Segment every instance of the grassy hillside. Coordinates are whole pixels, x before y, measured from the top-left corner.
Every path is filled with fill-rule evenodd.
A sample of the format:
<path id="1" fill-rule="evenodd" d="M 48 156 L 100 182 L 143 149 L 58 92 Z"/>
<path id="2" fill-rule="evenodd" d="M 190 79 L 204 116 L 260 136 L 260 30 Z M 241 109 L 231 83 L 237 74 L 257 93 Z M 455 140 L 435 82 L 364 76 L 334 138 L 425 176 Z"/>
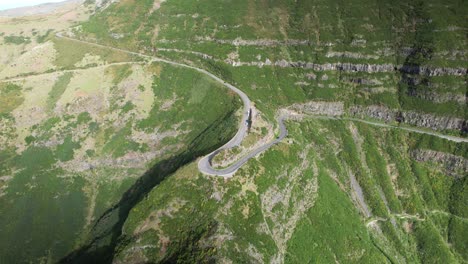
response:
<path id="1" fill-rule="evenodd" d="M 96 1 L 87 0 L 82 7 L 45 17 L 1 20 L 0 34 L 0 100 L 0 263 L 331 263 L 467 263 L 468 145 L 398 129 L 399 124 L 467 137 L 467 82 L 466 55 L 468 6 L 463 0 L 430 1 L 247 0 L 122 0 L 97 6 Z M 195 70 L 153 61 L 134 53 L 156 56 L 204 69 L 244 91 L 254 104 L 253 130 L 236 153 L 274 136 L 278 110 L 292 105 L 299 107 L 323 105 L 325 114 L 389 123 L 398 128 L 386 128 L 348 119 L 304 118 L 288 122 L 289 137 L 249 162 L 228 179 L 203 175 L 197 169 L 197 159 L 228 141 L 236 131 L 241 101 L 221 84 Z M 342 111 L 326 107 L 328 101 L 344 107 Z"/>
<path id="2" fill-rule="evenodd" d="M 289 124 L 290 134 L 289 139 L 252 161 L 231 179 L 226 180 L 204 176 L 196 172 L 195 163 L 182 168 L 151 192 L 146 199 L 133 208 L 124 227 L 123 236 L 114 261 L 118 263 L 139 262 L 158 262 L 168 260 L 211 262 L 268 262 L 275 260 L 286 263 L 325 262 L 365 263 L 386 262 L 397 263 L 410 262 L 437 263 L 443 260 L 451 263 L 462 262 L 466 259 L 464 247 L 466 241 L 463 234 L 467 227 L 466 217 L 452 207 L 465 206 L 455 201 L 453 196 L 466 195 L 465 179 L 444 174 L 443 164 L 435 162 L 417 162 L 411 156 L 413 151 L 428 148 L 424 141 L 438 142 L 434 137 L 416 135 L 351 122 L 310 120 L 305 122 Z M 455 148 L 466 154 L 466 145 L 442 141 L 444 149 L 432 149 L 443 152 Z"/>
<path id="3" fill-rule="evenodd" d="M 136 180 L 164 160 L 183 155 L 187 155 L 178 165 L 188 162 L 227 140 L 233 135 L 237 121 L 235 113 L 240 104 L 238 99 L 227 93 L 227 89 L 197 72 L 160 63 L 143 63 L 138 61 L 116 65 L 104 63 L 100 66 L 88 65 L 82 69 L 64 73 L 60 71 L 27 77 L 13 81 L 4 81 L 1 85 L 2 104 L 0 122 L 2 127 L 0 155 L 1 159 L 0 220 L 1 225 L 0 258 L 3 262 L 17 262 L 20 251 L 22 262 L 56 261 L 94 237 L 93 228 L 94 224 L 108 208 L 117 203 L 128 189 L 136 184 Z M 83 53 L 82 57 L 90 56 Z"/>
<path id="4" fill-rule="evenodd" d="M 155 194 L 132 210 L 117 257 L 120 262 L 174 260 L 175 254 L 183 261 L 189 256 L 199 261 L 268 262 L 275 260 L 288 263 L 315 262 L 419 262 L 430 263 L 467 261 L 462 238 L 467 220 L 451 209 L 456 203 L 452 196 L 463 195 L 466 167 L 454 168 L 448 160 L 453 159 L 466 163 L 466 143 L 455 144 L 428 136 L 421 136 L 354 123 L 331 121 L 309 121 L 299 124 L 290 124 L 291 129 L 289 142 L 269 151 L 256 161 L 252 161 L 227 183 L 214 182 L 211 193 L 191 166 L 184 168 L 168 181 L 166 189 L 154 190 Z M 74 32 L 81 38 L 144 53 L 192 63 L 213 72 L 242 89 L 272 123 L 278 109 L 298 102 L 317 101 L 336 101 L 345 103 L 346 115 L 397 123 L 401 122 L 465 136 L 466 110 L 466 29 L 466 6 L 460 1 L 383 2 L 379 1 L 203 1 L 191 2 L 174 0 L 155 5 L 159 1 L 121 1 L 94 16 Z M 180 200 L 178 195 L 166 196 L 171 188 L 184 189 L 201 185 L 200 191 Z M 187 212 L 203 212 L 203 217 L 185 222 Z M 445 122 L 459 122 L 456 127 L 434 125 Z M 186 183 L 188 175 L 194 183 Z M 433 155 L 446 157 L 437 160 Z"/>

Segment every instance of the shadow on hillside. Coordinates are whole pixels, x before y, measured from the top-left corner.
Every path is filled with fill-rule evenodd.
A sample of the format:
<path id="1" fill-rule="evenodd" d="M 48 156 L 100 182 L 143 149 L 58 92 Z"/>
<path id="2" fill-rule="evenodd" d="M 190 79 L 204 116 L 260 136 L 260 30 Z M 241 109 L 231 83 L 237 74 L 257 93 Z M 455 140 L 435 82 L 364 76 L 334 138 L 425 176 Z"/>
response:
<path id="1" fill-rule="evenodd" d="M 154 166 L 141 177 L 124 193 L 119 202 L 104 212 L 102 216 L 98 219 L 91 230 L 90 241 L 85 245 L 61 259 L 58 263 L 112 263 L 116 246 L 119 244 L 119 240 L 122 233 L 122 228 L 129 214 L 130 210 L 142 200 L 150 191 L 164 180 L 168 176 L 172 174 L 179 168 L 193 161 L 198 157 L 209 153 L 223 144 L 232 136 L 229 132 L 230 121 L 234 118 L 234 111 L 231 111 L 204 130 L 190 143 L 186 151 L 173 157 L 161 161 Z"/>
<path id="2" fill-rule="evenodd" d="M 177 156 L 160 162 L 138 179 L 134 185 L 124 193 L 120 201 L 115 205 L 107 210 L 97 221 L 91 230 L 92 238 L 91 242 L 62 259 L 59 263 L 111 263 L 113 258 L 114 249 L 118 242 L 120 236 L 122 232 L 122 228 L 126 220 L 131 209 L 143 199 L 149 192 L 169 175 L 176 171 L 180 167 L 192 160 L 194 157 L 186 152 Z"/>

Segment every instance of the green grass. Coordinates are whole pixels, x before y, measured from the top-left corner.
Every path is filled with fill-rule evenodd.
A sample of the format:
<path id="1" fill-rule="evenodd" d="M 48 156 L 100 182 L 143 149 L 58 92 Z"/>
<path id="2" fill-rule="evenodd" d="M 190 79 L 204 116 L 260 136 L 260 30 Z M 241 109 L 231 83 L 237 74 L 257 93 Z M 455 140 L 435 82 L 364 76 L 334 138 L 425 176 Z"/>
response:
<path id="1" fill-rule="evenodd" d="M 73 142 L 72 137 L 70 134 L 69 136 L 65 137 L 64 141 L 61 145 L 57 146 L 57 148 L 55 154 L 58 160 L 62 161 L 63 162 L 68 161 L 73 159 L 74 154 L 74 150 L 80 148 L 80 144 L 76 142 Z"/>
<path id="2" fill-rule="evenodd" d="M 57 54 L 55 62 L 56 66 L 63 69 L 70 69 L 74 68 L 74 65 L 79 62 L 84 58 L 86 54 L 90 54 L 96 56 L 100 56 L 100 58 L 108 63 L 119 62 L 138 61 L 139 58 L 128 54 L 123 52 L 116 51 L 105 48 L 99 47 L 70 40 L 61 38 L 53 38 L 54 46 L 57 51 Z"/>
<path id="3" fill-rule="evenodd" d="M 131 131 L 131 127 L 132 126 L 128 125 L 118 131 L 114 132 L 102 149 L 103 153 L 111 154 L 115 158 L 121 157 L 130 151 L 136 151 L 140 150 L 141 146 L 137 143 L 127 138 Z"/>
<path id="4" fill-rule="evenodd" d="M 226 95 L 227 89 L 211 79 L 194 71 L 179 67 L 164 67 L 161 72 L 160 77 L 154 77 L 152 86 L 153 92 L 156 95 L 159 102 L 165 100 L 172 100 L 174 93 L 178 99 L 172 106 L 170 111 L 160 111 L 160 104 L 155 102 L 148 117 L 140 122 L 137 126 L 141 129 L 150 129 L 156 124 L 160 123 L 162 129 L 169 129 L 172 125 L 177 124 L 183 120 L 188 120 L 188 116 L 190 116 L 196 111 L 203 114 L 205 120 L 215 120 L 219 115 L 216 109 L 223 109 L 231 104 L 238 105 L 239 101 L 233 94 Z M 200 120 L 190 125 L 192 130 L 196 126 L 198 122 L 207 122 Z M 211 106 L 205 102 L 213 102 Z M 187 128 L 185 123 L 181 128 Z M 161 124 L 160 120 L 166 120 Z M 204 127 L 209 123 L 203 123 Z"/>
<path id="5" fill-rule="evenodd" d="M 361 127 L 360 131 L 365 133 L 361 135 L 365 140 L 363 150 L 366 155 L 366 162 L 379 185 L 383 192 L 383 194 L 388 202 L 389 210 L 395 212 L 402 210 L 400 204 L 395 195 L 395 191 L 392 185 L 390 178 L 386 169 L 386 162 L 380 153 L 383 152 L 377 146 L 379 145 L 373 139 L 375 135 L 369 134 L 367 129 Z"/>
<path id="6" fill-rule="evenodd" d="M 51 168 L 55 161 L 52 151 L 46 148 L 30 147 L 16 158 L 15 167 L 23 169 L 9 182 L 6 195 L 1 198 L 2 202 L 0 208 L 0 218 L 2 237 L 0 241 L 0 254 L 2 262 L 16 262 L 18 258 L 17 252 L 22 252 L 21 257 L 22 261 L 35 262 L 37 256 L 42 256 L 53 259 L 65 254 L 74 243 L 76 236 L 83 227 L 83 210 L 86 200 L 81 190 L 83 183 L 81 178 L 67 179 L 57 177 L 64 172 Z"/>
<path id="7" fill-rule="evenodd" d="M 319 192 L 317 200 L 313 208 L 308 211 L 306 216 L 299 224 L 296 228 L 294 235 L 288 244 L 288 252 L 285 261 L 287 263 L 328 263 L 336 261 L 350 263 L 383 263 L 388 261 L 372 243 L 372 241 L 358 213 L 349 199 L 338 187 L 323 169 L 319 175 Z"/>
<path id="8" fill-rule="evenodd" d="M 283 143 L 262 154 L 258 160 L 252 160 L 237 173 L 235 178 L 222 185 L 226 192 L 219 203 L 207 198 L 212 194 L 211 186 L 196 172 L 196 162 L 183 168 L 161 185 L 154 189 L 149 198 L 134 208 L 126 224 L 125 240 L 118 255 L 120 260 L 136 257 L 126 249 L 147 243 L 156 243 L 149 237 L 160 238 L 163 233 L 176 242 L 170 252 L 180 252 L 182 246 L 184 254 L 195 248 L 193 244 L 179 241 L 199 241 L 206 229 L 212 221 L 211 215 L 218 211 L 217 219 L 234 237 L 217 248 L 215 255 L 237 262 L 251 262 L 252 258 L 246 253 L 250 247 L 254 247 L 264 261 L 270 259 L 278 250 L 270 234 L 259 231 L 260 226 L 267 224 L 272 231 L 278 221 L 287 221 L 295 212 L 279 203 L 271 210 L 276 214 L 285 214 L 286 218 L 273 219 L 265 211 L 260 199 L 272 186 L 282 191 L 295 185 L 291 180 L 292 167 L 302 163 L 299 154 L 307 144 L 313 144 L 313 152 L 305 158 L 310 162 L 317 162 L 318 175 L 306 167 L 302 170 L 300 184 L 293 191 L 294 199 L 291 206 L 305 198 L 301 191 L 305 184 L 318 177 L 318 193 L 312 208 L 306 211 L 295 226 L 292 238 L 287 243 L 285 263 L 331 262 L 362 263 L 389 262 L 402 260 L 436 262 L 442 259 L 453 260 L 462 258 L 465 225 L 461 222 L 440 221 L 425 213 L 434 210 L 448 211 L 454 200 L 464 200 L 460 196 L 452 197 L 451 193 L 465 195 L 461 188 L 453 189 L 463 185 L 452 183 L 452 179 L 438 172 L 431 172 L 431 164 L 412 162 L 407 148 L 413 148 L 415 138 L 423 142 L 433 137 L 414 135 L 396 130 L 384 130 L 363 124 L 357 124 L 358 134 L 366 140 L 363 145 L 364 160 L 360 159 L 356 144 L 347 128 L 350 122 L 340 121 L 313 120 L 301 123 L 288 122 L 289 136 L 294 142 L 291 146 Z M 374 216 L 390 218 L 399 213 L 415 214 L 425 218 L 427 223 L 413 221 L 413 230 L 408 233 L 403 227 L 405 220 L 396 218 L 396 227 L 388 220 L 377 223 L 383 233 L 366 228 L 367 219 L 361 215 L 350 198 L 348 168 L 355 174 L 364 192 L 364 198 Z M 151 218 L 150 214 L 167 207 L 177 196 L 188 202 L 180 211 L 171 213 L 169 217 Z M 151 230 L 137 235 L 132 235 L 139 226 L 153 222 L 158 224 L 162 231 Z M 155 261 L 170 254 L 160 255 L 160 245 L 154 249 L 147 249 L 141 254 Z M 243 191 L 245 182 L 250 178 L 254 180 L 257 194 L 249 190 Z M 390 212 L 388 212 L 376 186 L 381 186 L 389 204 Z M 394 181 L 385 168 L 393 163 L 398 175 Z M 369 166 L 369 172 L 365 172 L 363 161 Z M 208 249 L 214 245 L 203 241 Z M 400 196 L 392 186 L 405 194 Z M 244 210 L 245 206 L 249 208 L 247 217 Z M 453 248 L 446 246 L 449 242 L 454 244 Z M 218 179 L 209 179 L 217 185 Z M 204 217 L 196 218 L 203 211 Z M 200 256 L 194 251 L 192 257 Z M 178 189 L 174 194 L 171 189 Z"/>
<path id="9" fill-rule="evenodd" d="M 84 112 L 74 109 L 63 114 L 51 112 L 69 84 L 72 74 L 66 73 L 59 77 L 48 95 L 46 117 L 28 130 L 31 135 L 26 138 L 28 145 L 25 151 L 17 153 L 15 148 L 0 149 L 0 172 L 2 176 L 12 176 L 11 180 L 1 181 L 2 189 L 0 212 L 1 233 L 0 246 L 0 262 L 18 262 L 18 252 L 23 252 L 22 259 L 28 262 L 39 262 L 45 259 L 56 261 L 88 240 L 88 232 L 96 220 L 108 209 L 115 204 L 146 170 L 162 159 L 176 155 L 184 151 L 188 153 L 185 158 L 191 160 L 228 141 L 235 132 L 238 121 L 234 114 L 240 104 L 239 100 L 224 87 L 192 70 L 159 64 L 162 69 L 161 77 L 154 76 L 153 92 L 156 96 L 150 115 L 145 120 L 131 113 L 138 107 L 131 99 L 120 109 L 101 108 L 98 113 L 90 109 Z M 0 114 L 2 125 L 16 122 L 10 112 L 22 102 L 22 87 L 4 84 L 1 89 L 5 104 L 1 105 L 6 113 Z M 155 158 L 142 163 L 141 167 L 124 168 L 101 165 L 103 159 L 118 159 L 131 151 L 151 156 L 150 150 L 158 154 Z M 133 131 L 155 133 L 155 128 L 159 127 L 158 133 L 171 132 L 174 124 L 179 124 L 181 135 L 154 142 L 136 143 L 131 138 Z M 62 166 L 73 162 L 94 164 L 92 170 L 61 170 Z M 174 95 L 178 98 L 172 108 L 160 112 L 160 102 L 172 99 Z M 106 118 L 116 110 L 119 121 L 124 119 L 124 126 L 120 128 Z M 13 128 L 1 130 L 1 136 L 14 140 L 17 132 Z M 109 72 L 103 77 L 116 77 L 123 81 L 128 77 L 128 71 L 118 71 L 116 76 Z M 200 233 L 213 229 L 209 226 L 203 218 L 195 231 Z M 188 232 L 179 239 L 188 241 L 192 233 Z M 150 69 L 144 68 L 145 73 L 154 74 Z M 83 159 L 76 154 L 85 152 Z M 120 95 L 118 90 L 109 90 L 113 93 Z M 207 253 L 201 247 L 200 254 Z M 102 86 L 103 91 L 111 87 Z M 89 140 L 96 143 L 89 146 Z M 205 95 L 197 93 L 203 90 Z M 24 244 L 29 248 L 24 251 Z M 174 257 L 180 253 L 174 252 Z"/>
<path id="10" fill-rule="evenodd" d="M 48 113 L 52 112 L 55 107 L 56 104 L 65 91 L 70 81 L 73 76 L 73 73 L 67 72 L 60 76 L 56 82 L 55 83 L 48 95 L 47 102 L 47 110 L 50 112 Z"/>
<path id="11" fill-rule="evenodd" d="M 468 251 L 467 247 L 468 243 L 467 239 L 468 225 L 466 220 L 468 217 L 468 205 L 466 202 L 468 195 L 468 179 L 465 175 L 465 177 L 454 180 L 450 192 L 449 212 L 454 215 L 450 217 L 448 227 L 448 242 L 452 244 L 456 252 L 461 255 L 462 258 L 466 260 L 468 257 Z"/>
<path id="12" fill-rule="evenodd" d="M 163 3 L 160 8 L 150 15 L 151 1 L 143 1 L 136 3 L 123 2 L 113 5 L 84 23 L 81 37 L 95 39 L 104 44 L 154 55 L 154 47 L 173 48 L 206 53 L 220 60 L 226 59 L 231 52 L 238 52 L 241 61 L 255 61 L 269 59 L 275 61 L 283 59 L 318 63 L 399 64 L 448 67 L 464 67 L 462 55 L 453 60 L 438 54 L 451 50 L 463 50 L 464 35 L 457 30 L 447 31 L 447 26 L 464 25 L 462 18 L 466 7 L 454 0 L 442 4 L 438 1 L 408 3 L 403 1 L 392 2 L 386 1 L 349 1 L 345 3 L 335 0 L 304 1 L 278 0 L 260 3 L 244 0 L 237 1 L 203 0 L 196 4 L 178 0 Z M 334 72 L 316 72 L 312 70 L 292 69 L 265 66 L 260 69 L 256 67 L 234 67 L 190 54 L 158 51 L 156 55 L 163 56 L 182 62 L 191 61 L 241 88 L 272 121 L 278 107 L 311 100 L 344 101 L 346 106 L 362 106 L 377 105 L 389 108 L 428 113 L 438 116 L 466 118 L 465 105 L 451 101 L 438 103 L 407 94 L 408 89 L 418 89 L 422 92 L 429 91 L 441 96 L 448 91 L 463 98 L 465 91 L 464 78 L 459 76 L 429 77 L 429 84 L 422 84 L 417 87 L 406 87 L 407 76 L 397 71 L 388 73 Z M 232 40 L 239 38 L 251 40 L 269 39 L 282 41 L 288 39 L 308 40 L 312 44 L 299 46 L 240 46 L 212 41 L 202 41 L 197 38 L 208 36 L 213 39 Z M 349 52 L 365 57 L 328 57 L 328 52 Z M 379 81 L 377 85 L 351 83 L 352 78 Z M 403 55 L 400 50 L 413 47 L 421 50 L 413 55 Z M 111 28 L 114 33 L 124 34 L 124 39 L 115 40 L 109 34 Z M 419 18 L 413 31 L 409 25 L 412 17 Z M 307 72 L 317 74 L 317 80 L 306 79 Z M 354 40 L 365 40 L 364 46 L 355 46 Z M 327 81 L 321 79 L 325 74 L 329 77 Z M 158 36 L 153 35 L 157 25 Z M 367 59 L 367 55 L 378 58 Z M 305 81 L 308 85 L 297 85 Z M 184 10 L 184 15 L 180 15 L 180 10 Z M 222 10 L 230 10 L 229 15 Z"/>
<path id="13" fill-rule="evenodd" d="M 144 201 L 133 208 L 129 218 L 124 227 L 124 239 L 119 247 L 119 257 L 124 257 L 128 253 L 127 249 L 136 244 L 149 244 L 156 245 L 156 248 L 149 248 L 144 250 L 145 255 L 152 261 L 158 262 L 163 260 L 167 261 L 169 260 L 183 262 L 197 262 L 205 260 L 213 254 L 212 247 L 201 247 L 200 242 L 210 235 L 217 228 L 213 218 L 215 204 L 213 200 L 209 199 L 207 190 L 212 189 L 210 180 L 203 177 L 191 177 L 191 173 L 193 166 L 189 168 L 184 168 L 175 175 L 153 189 Z M 142 233 L 135 234 L 136 229 L 141 225 L 141 220 L 154 221 L 157 219 L 162 222 L 158 227 L 161 231 L 150 229 Z M 163 245 L 159 244 L 158 239 L 164 236 L 171 238 L 167 247 L 167 251 L 162 250 Z M 190 176 L 187 180 L 196 187 L 191 187 L 190 184 L 181 184 L 178 178 Z M 156 212 L 166 210 L 176 210 L 169 215 L 157 215 Z M 180 190 L 177 193 L 170 191 L 176 188 Z"/>
<path id="14" fill-rule="evenodd" d="M 19 106 L 24 102 L 24 98 L 22 92 L 22 88 L 19 86 L 15 84 L 7 83 L 1 83 L 0 86 L 0 114 L 5 114 L 9 113 L 15 109 Z"/>
<path id="15" fill-rule="evenodd" d="M 36 41 L 39 43 L 43 43 L 46 42 L 46 41 L 51 39 L 51 34 L 53 31 L 54 30 L 50 29 L 43 35 L 39 35 L 36 37 Z"/>
<path id="16" fill-rule="evenodd" d="M 456 217 L 451 217 L 449 221 L 448 228 L 448 241 L 453 247 L 454 251 L 458 253 L 464 261 L 468 258 L 468 238 L 467 240 L 468 234 L 468 224 L 466 220 L 462 220 Z"/>
<path id="17" fill-rule="evenodd" d="M 130 76 L 132 73 L 131 65 L 119 65 L 117 66 L 113 66 L 107 69 L 112 75 L 113 76 L 113 80 L 112 81 L 114 85 L 117 85 L 123 80 Z"/>
<path id="18" fill-rule="evenodd" d="M 418 250 L 420 258 L 423 263 L 438 263 L 442 262 L 449 263 L 456 263 L 456 259 L 445 244 L 442 238 L 435 228 L 431 223 L 425 222 L 417 222 L 415 230 L 415 236 L 417 240 L 418 244 Z"/>
<path id="19" fill-rule="evenodd" d="M 16 36 L 13 35 L 9 36 L 4 36 L 4 42 L 7 44 L 12 44 L 16 45 L 27 44 L 31 43 L 31 39 L 28 37 L 20 36 Z"/>
<path id="20" fill-rule="evenodd" d="M 410 157 L 413 150 L 426 149 L 449 153 L 467 158 L 467 145 L 424 135 L 354 124 L 364 144 L 357 144 L 347 121 L 289 122 L 288 144 L 281 143 L 248 163 L 229 181 L 201 176 L 193 162 L 160 183 L 132 209 L 126 221 L 116 252 L 118 260 L 126 262 L 136 256 L 132 248 L 150 244 L 141 252 L 149 261 L 186 262 L 202 262 L 214 257 L 227 258 L 237 263 L 253 262 L 248 252 L 253 247 L 264 262 L 269 262 L 278 251 L 274 238 L 261 228 L 285 225 L 295 213 L 292 208 L 305 198 L 302 187 L 318 177 L 319 188 L 314 206 L 306 211 L 295 225 L 292 239 L 288 241 L 285 262 L 293 263 L 322 262 L 364 262 L 371 263 L 401 260 L 429 263 L 466 261 L 466 223 L 458 217 L 466 217 L 466 177 L 459 179 L 449 178 L 436 164 L 416 162 Z M 185 153 L 192 160 L 227 141 L 235 132 L 237 121 L 234 114 L 240 105 L 238 98 L 221 85 L 193 70 L 154 63 L 163 69 L 154 77 L 151 87 L 155 100 L 149 115 L 140 120 L 135 114 L 136 104 L 123 100 L 117 85 L 133 73 L 130 66 L 118 66 L 105 73 L 114 86 L 110 95 L 110 108 L 97 113 L 84 113 L 53 117 L 51 113 L 70 81 L 72 74 L 61 75 L 47 98 L 47 117 L 31 130 L 34 136 L 25 138 L 29 147 L 21 153 L 10 147 L 0 150 L 0 175 L 14 175 L 13 180 L 1 183 L 7 187 L 0 204 L 0 262 L 15 262 L 18 251 L 26 262 L 54 261 L 87 240 L 85 220 L 90 205 L 89 190 L 96 192 L 96 202 L 92 216 L 96 219 L 117 202 L 145 169 L 97 168 L 85 175 L 58 170 L 57 161 L 72 161 L 86 137 L 92 136 L 96 143 L 93 149 L 85 149 L 86 159 L 119 158 L 132 151 L 145 154 L 151 146 L 132 141 L 132 131 L 151 133 L 156 130 L 175 134 L 158 141 L 156 150 L 168 148 L 161 156 L 143 165 L 149 167 L 161 159 Z M 398 64 L 447 67 L 466 67 L 466 57 L 443 55 L 445 51 L 465 50 L 466 35 L 463 30 L 447 30 L 449 26 L 465 27 L 467 8 L 461 0 L 404 2 L 406 1 L 273 0 L 269 1 L 181 0 L 166 1 L 155 13 L 149 14 L 153 0 L 119 2 L 99 11 L 81 25 L 84 32 L 76 32 L 78 37 L 111 46 L 149 54 L 162 47 L 202 52 L 224 61 L 231 52 L 238 52 L 241 61 L 285 60 L 324 63 Z M 297 68 L 259 67 L 234 67 L 186 53 L 157 52 L 157 55 L 206 69 L 243 90 L 271 122 L 279 107 L 309 101 L 343 101 L 347 107 L 378 105 L 406 111 L 410 110 L 442 116 L 466 118 L 465 105 L 452 102 L 438 103 L 416 97 L 412 92 L 451 93 L 462 96 L 466 93 L 466 77 L 450 76 L 424 78 L 421 85 L 407 85 L 413 76 L 397 72 L 369 73 L 331 71 L 319 72 Z M 39 43 L 51 39 L 57 52 L 56 66 L 60 69 L 73 69 L 87 54 L 98 56 L 107 63 L 142 60 L 125 53 L 54 37 L 47 33 L 36 38 Z M 3 84 L 0 88 L 0 121 L 8 127 L 16 121 L 8 114 L 23 103 L 22 87 Z M 350 197 L 349 172 L 355 176 L 373 216 L 388 219 L 377 223 L 382 232 L 375 232 L 365 226 L 368 220 L 358 210 Z M 229 40 L 238 38 L 254 40 L 267 39 L 278 40 L 297 39 L 310 41 L 310 46 L 237 46 L 208 40 L 200 42 L 199 37 Z M 291 199 L 277 204 L 268 215 L 260 197 L 273 188 L 285 193 L 291 187 Z M 173 201 L 182 204 L 178 199 L 185 201 L 176 212 L 160 215 L 155 229 L 135 234 L 145 221 L 157 221 L 151 213 L 168 209 Z M 291 176 L 304 160 L 299 156 L 305 145 L 312 149 L 305 159 L 310 163 L 294 180 Z M 389 219 L 400 213 L 419 215 L 426 221 L 395 219 L 395 227 Z M 328 57 L 329 52 L 347 52 L 379 58 Z M 217 248 L 212 239 L 217 232 L 233 235 Z M 115 113 L 126 124 L 122 127 L 113 119 L 102 122 L 94 118 Z M 31 41 L 24 37 L 4 38 L 5 42 L 21 44 Z M 37 147 L 54 141 L 59 134 L 64 141 L 53 148 Z M 161 111 L 161 105 L 176 97 L 171 109 Z M 406 56 L 399 52 L 408 47 L 416 48 L 416 52 Z M 215 190 L 225 194 L 219 202 L 211 197 Z M 78 127 L 87 127 L 90 133 L 75 133 Z M 445 212 L 441 218 L 429 214 L 434 210 Z M 0 131 L 12 139 L 16 131 Z M 111 33 L 122 34 L 123 38 L 114 40 Z M 159 242 L 165 237 L 169 237 L 166 247 Z M 408 231 L 404 226 L 408 222 L 414 226 Z M 318 173 L 314 172 L 312 164 L 317 164 Z"/>

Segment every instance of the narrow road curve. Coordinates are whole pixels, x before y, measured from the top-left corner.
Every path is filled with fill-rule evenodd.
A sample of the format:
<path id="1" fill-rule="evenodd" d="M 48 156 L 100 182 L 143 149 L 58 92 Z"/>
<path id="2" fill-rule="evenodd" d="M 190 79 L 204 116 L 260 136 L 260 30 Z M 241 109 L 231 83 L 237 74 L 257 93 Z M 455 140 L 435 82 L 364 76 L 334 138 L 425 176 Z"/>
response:
<path id="1" fill-rule="evenodd" d="M 182 67 L 192 69 L 208 76 L 220 83 L 234 92 L 241 98 L 244 106 L 239 128 L 235 136 L 223 146 L 202 158 L 199 162 L 198 165 L 200 172 L 210 175 L 228 177 L 232 176 L 237 170 L 251 158 L 267 149 L 280 141 L 287 135 L 287 130 L 281 118 L 280 120 L 280 136 L 275 140 L 253 151 L 235 163 L 224 169 L 220 170 L 216 170 L 212 168 L 211 161 L 216 154 L 225 149 L 229 149 L 240 145 L 247 133 L 248 128 L 247 123 L 251 106 L 251 102 L 247 95 L 239 89 L 223 80 L 211 73 L 203 69 L 153 56 L 143 54 L 122 49 L 76 39 L 64 36 L 60 33 L 56 33 L 56 37 L 99 47 L 113 50 L 149 59 L 150 61 L 161 62 L 168 64 Z"/>
<path id="2" fill-rule="evenodd" d="M 208 76 L 215 80 L 234 92 L 240 97 L 244 104 L 242 116 L 237 134 L 231 140 L 221 147 L 200 159 L 198 163 L 198 168 L 202 173 L 215 176 L 230 177 L 242 166 L 250 159 L 282 141 L 288 134 L 288 132 L 284 123 L 286 117 L 281 115 L 277 119 L 279 126 L 279 135 L 274 140 L 251 151 L 240 159 L 226 168 L 217 170 L 212 167 L 211 162 L 215 155 L 224 150 L 239 146 L 245 137 L 248 129 L 247 122 L 251 106 L 251 102 L 247 95 L 239 89 L 211 73 L 203 69 L 157 57 L 108 46 L 76 39 L 64 36 L 60 32 L 55 35 L 58 37 L 85 44 L 113 50 L 149 59 L 150 61 L 161 62 L 168 64 L 182 67 L 192 69 Z M 371 125 L 404 130 L 417 133 L 427 134 L 457 142 L 468 142 L 468 139 L 452 136 L 445 135 L 416 128 L 401 127 L 375 122 L 351 118 L 321 117 L 327 119 L 339 119 L 362 122 Z"/>
<path id="3" fill-rule="evenodd" d="M 250 159 L 254 157 L 273 146 L 277 144 L 281 141 L 286 137 L 288 133 L 286 127 L 284 123 L 284 118 L 280 116 L 278 119 L 279 127 L 279 136 L 275 139 L 270 142 L 256 148 L 228 167 L 224 169 L 213 169 L 211 165 L 212 160 L 216 154 L 225 149 L 228 149 L 233 147 L 239 145 L 242 140 L 236 144 L 230 144 L 235 138 L 220 148 L 209 154 L 201 159 L 198 164 L 198 167 L 201 172 L 209 175 L 213 175 L 226 177 L 230 177 L 243 165 Z M 238 132 L 236 136 L 238 135 L 242 129 L 244 137 L 247 128 L 245 122 L 244 122 Z M 245 129 L 242 127 L 245 126 Z"/>

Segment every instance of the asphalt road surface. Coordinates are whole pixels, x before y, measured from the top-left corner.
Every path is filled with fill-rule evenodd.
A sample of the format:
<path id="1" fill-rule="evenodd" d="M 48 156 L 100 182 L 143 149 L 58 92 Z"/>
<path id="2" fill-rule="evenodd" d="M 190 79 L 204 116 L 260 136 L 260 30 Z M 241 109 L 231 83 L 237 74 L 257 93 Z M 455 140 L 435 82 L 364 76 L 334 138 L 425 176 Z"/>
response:
<path id="1" fill-rule="evenodd" d="M 242 100 L 244 105 L 243 112 L 238 131 L 232 139 L 224 145 L 218 149 L 200 159 L 198 164 L 198 168 L 202 173 L 215 176 L 230 177 L 250 159 L 265 151 L 280 142 L 287 136 L 288 132 L 284 123 L 286 117 L 282 116 L 278 116 L 279 132 L 279 136 L 270 142 L 256 148 L 228 167 L 223 169 L 214 169 L 210 163 L 216 154 L 223 150 L 232 148 L 240 145 L 247 134 L 248 126 L 247 122 L 249 115 L 249 111 L 251 107 L 251 102 L 247 95 L 239 89 L 216 76 L 206 70 L 180 63 L 160 58 L 139 53 L 89 42 L 62 36 L 59 32 L 55 35 L 60 38 L 65 38 L 74 41 L 118 51 L 150 59 L 151 61 L 155 61 L 192 69 L 204 74 L 212 78 L 237 94 Z M 457 142 L 468 142 L 468 139 L 459 137 L 446 135 L 421 129 L 407 127 L 395 126 L 382 123 L 363 120 L 359 119 L 349 118 L 321 117 L 327 119 L 340 119 L 361 122 L 376 126 L 404 130 L 417 133 L 427 134 Z"/>

